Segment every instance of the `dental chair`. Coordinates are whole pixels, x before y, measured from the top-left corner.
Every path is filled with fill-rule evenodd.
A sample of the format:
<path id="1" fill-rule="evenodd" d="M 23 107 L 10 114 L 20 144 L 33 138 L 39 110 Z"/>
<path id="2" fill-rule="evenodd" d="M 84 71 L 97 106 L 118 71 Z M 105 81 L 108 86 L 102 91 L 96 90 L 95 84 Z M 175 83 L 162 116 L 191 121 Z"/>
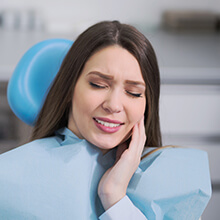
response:
<path id="1" fill-rule="evenodd" d="M 52 82 L 55 77 L 66 54 L 73 43 L 73 41 L 64 39 L 50 39 L 38 43 L 29 49 L 23 56 L 17 65 L 11 78 L 8 85 L 7 92 L 7 96 L 10 107 L 16 116 L 21 120 L 27 124 L 33 126 L 36 120 Z"/>

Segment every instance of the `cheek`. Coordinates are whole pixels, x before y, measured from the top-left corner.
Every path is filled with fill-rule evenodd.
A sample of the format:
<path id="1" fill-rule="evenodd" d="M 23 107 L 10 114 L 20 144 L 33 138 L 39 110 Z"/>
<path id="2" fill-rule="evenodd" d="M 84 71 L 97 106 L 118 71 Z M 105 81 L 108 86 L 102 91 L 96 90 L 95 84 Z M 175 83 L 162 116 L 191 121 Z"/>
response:
<path id="1" fill-rule="evenodd" d="M 73 109 L 77 109 L 78 114 L 80 115 L 84 115 L 83 118 L 87 113 L 87 115 L 97 108 L 98 104 L 98 100 L 99 100 L 97 95 L 90 91 L 86 91 L 82 89 L 77 91 L 79 92 L 78 93 L 74 95 L 73 100 Z"/>
<path id="2" fill-rule="evenodd" d="M 141 101 L 134 104 L 133 102 L 131 106 L 130 104 L 129 111 L 129 117 L 131 123 L 132 121 L 134 125 L 135 124 L 141 119 L 144 114 L 145 110 L 146 102 L 145 100 L 141 100 Z"/>

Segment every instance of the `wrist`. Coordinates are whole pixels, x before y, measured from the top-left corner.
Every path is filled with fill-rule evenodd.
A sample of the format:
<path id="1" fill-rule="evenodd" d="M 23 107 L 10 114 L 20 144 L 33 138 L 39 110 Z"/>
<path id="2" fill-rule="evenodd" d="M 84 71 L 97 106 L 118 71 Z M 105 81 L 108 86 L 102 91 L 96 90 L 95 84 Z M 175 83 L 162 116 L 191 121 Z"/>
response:
<path id="1" fill-rule="evenodd" d="M 105 193 L 101 192 L 98 194 L 104 209 L 107 210 L 110 208 L 122 199 L 126 194 L 127 193 Z"/>

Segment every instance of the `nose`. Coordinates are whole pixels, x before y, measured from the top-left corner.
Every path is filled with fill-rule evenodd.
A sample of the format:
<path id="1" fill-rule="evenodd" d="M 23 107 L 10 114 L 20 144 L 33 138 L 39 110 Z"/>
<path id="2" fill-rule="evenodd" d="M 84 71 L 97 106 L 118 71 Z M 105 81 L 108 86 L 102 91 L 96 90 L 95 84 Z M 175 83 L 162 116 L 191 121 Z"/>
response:
<path id="1" fill-rule="evenodd" d="M 104 101 L 102 105 L 103 109 L 109 113 L 118 113 L 122 111 L 123 109 L 123 99 L 121 93 L 120 95 L 120 91 L 115 90 L 110 92 L 106 95 L 106 96 Z"/>

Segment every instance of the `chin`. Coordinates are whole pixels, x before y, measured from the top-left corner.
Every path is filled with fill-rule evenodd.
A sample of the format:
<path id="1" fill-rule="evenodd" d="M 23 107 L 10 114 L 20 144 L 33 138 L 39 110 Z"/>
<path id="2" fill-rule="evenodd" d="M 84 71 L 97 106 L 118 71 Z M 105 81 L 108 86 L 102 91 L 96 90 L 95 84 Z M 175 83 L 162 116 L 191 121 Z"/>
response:
<path id="1" fill-rule="evenodd" d="M 120 142 L 121 141 L 116 141 L 115 139 L 113 140 L 108 138 L 104 138 L 102 141 L 101 138 L 98 139 L 90 143 L 92 143 L 97 147 L 104 150 L 108 150 L 112 149 L 117 146 Z"/>
<path id="2" fill-rule="evenodd" d="M 119 144 L 112 144 L 111 142 L 111 144 L 104 142 L 106 143 L 98 143 L 94 145 L 101 149 L 105 150 L 109 150 L 112 149 L 118 145 Z"/>
<path id="3" fill-rule="evenodd" d="M 113 134 L 109 135 L 98 134 L 94 134 L 87 139 L 88 141 L 97 147 L 104 150 L 109 150 L 114 148 L 120 144 L 128 140 L 131 135 L 131 130 L 123 134 Z"/>

